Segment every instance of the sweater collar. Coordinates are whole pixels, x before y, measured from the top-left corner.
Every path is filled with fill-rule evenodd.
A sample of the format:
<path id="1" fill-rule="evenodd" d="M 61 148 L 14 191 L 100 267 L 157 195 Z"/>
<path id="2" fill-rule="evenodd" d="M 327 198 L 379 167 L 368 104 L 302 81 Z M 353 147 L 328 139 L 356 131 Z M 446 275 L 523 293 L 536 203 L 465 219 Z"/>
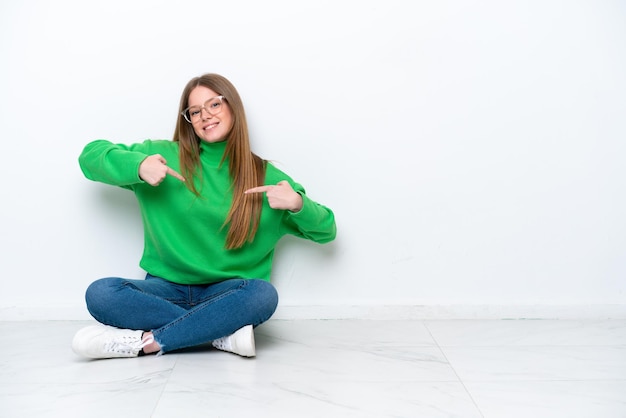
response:
<path id="1" fill-rule="evenodd" d="M 214 143 L 209 143 L 205 141 L 200 141 L 200 151 L 201 149 L 200 157 L 202 161 L 212 166 L 217 167 L 221 162 L 227 145 L 227 141 L 223 141 Z"/>

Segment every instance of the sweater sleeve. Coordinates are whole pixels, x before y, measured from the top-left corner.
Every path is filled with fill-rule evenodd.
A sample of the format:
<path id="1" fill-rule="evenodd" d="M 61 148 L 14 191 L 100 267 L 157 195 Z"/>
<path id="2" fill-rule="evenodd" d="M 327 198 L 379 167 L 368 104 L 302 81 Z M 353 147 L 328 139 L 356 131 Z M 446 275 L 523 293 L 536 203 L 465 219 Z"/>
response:
<path id="1" fill-rule="evenodd" d="M 287 210 L 284 225 L 287 233 L 319 243 L 326 243 L 335 239 L 336 235 L 336 226 L 334 214 L 330 209 L 314 201 L 307 196 L 303 188 L 299 184 L 294 183 L 294 190 L 302 196 L 303 201 L 303 205 L 300 211 L 294 213 Z"/>
<path id="2" fill-rule="evenodd" d="M 140 144 L 130 146 L 119 144 L 114 144 L 106 140 L 96 140 L 86 145 L 79 157 L 79 164 L 82 171 L 87 179 L 113 185 L 125 187 L 134 184 L 143 182 L 139 176 L 139 167 L 141 163 L 149 154 L 141 150 Z"/>

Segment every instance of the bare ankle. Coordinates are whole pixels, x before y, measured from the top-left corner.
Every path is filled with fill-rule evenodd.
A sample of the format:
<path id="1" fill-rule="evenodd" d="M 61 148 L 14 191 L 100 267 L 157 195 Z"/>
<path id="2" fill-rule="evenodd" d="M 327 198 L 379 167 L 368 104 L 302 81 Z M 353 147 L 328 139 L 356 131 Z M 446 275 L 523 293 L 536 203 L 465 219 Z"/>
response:
<path id="1" fill-rule="evenodd" d="M 154 339 L 152 332 L 144 332 L 142 336 L 142 341 L 147 342 L 145 341 L 151 340 L 153 341 L 143 347 L 143 351 L 145 354 L 149 354 L 159 352 L 161 348 L 160 346 Z"/>

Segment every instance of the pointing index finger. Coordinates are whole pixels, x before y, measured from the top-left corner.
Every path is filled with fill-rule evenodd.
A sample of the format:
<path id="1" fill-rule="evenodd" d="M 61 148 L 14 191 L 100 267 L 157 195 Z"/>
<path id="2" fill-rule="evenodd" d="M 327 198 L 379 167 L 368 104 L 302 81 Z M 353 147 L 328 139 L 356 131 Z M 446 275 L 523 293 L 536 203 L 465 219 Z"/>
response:
<path id="1" fill-rule="evenodd" d="M 265 185 L 267 186 L 260 186 L 249 189 L 244 192 L 244 194 L 259 193 L 266 192 L 270 190 L 273 186 Z"/>
<path id="2" fill-rule="evenodd" d="M 168 174 L 180 180 L 181 181 L 185 182 L 186 180 L 183 176 L 171 168 L 169 167 L 167 167 L 167 174 Z"/>

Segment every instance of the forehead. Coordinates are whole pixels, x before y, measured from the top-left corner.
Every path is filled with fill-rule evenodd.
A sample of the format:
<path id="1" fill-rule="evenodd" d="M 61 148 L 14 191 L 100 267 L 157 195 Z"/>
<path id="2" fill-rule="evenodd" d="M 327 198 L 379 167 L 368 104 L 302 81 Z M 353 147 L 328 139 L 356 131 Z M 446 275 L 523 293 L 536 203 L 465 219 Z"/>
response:
<path id="1" fill-rule="evenodd" d="M 197 86 L 190 92 L 188 100 L 188 106 L 200 106 L 204 104 L 207 100 L 219 95 L 209 88 L 202 86 Z"/>

